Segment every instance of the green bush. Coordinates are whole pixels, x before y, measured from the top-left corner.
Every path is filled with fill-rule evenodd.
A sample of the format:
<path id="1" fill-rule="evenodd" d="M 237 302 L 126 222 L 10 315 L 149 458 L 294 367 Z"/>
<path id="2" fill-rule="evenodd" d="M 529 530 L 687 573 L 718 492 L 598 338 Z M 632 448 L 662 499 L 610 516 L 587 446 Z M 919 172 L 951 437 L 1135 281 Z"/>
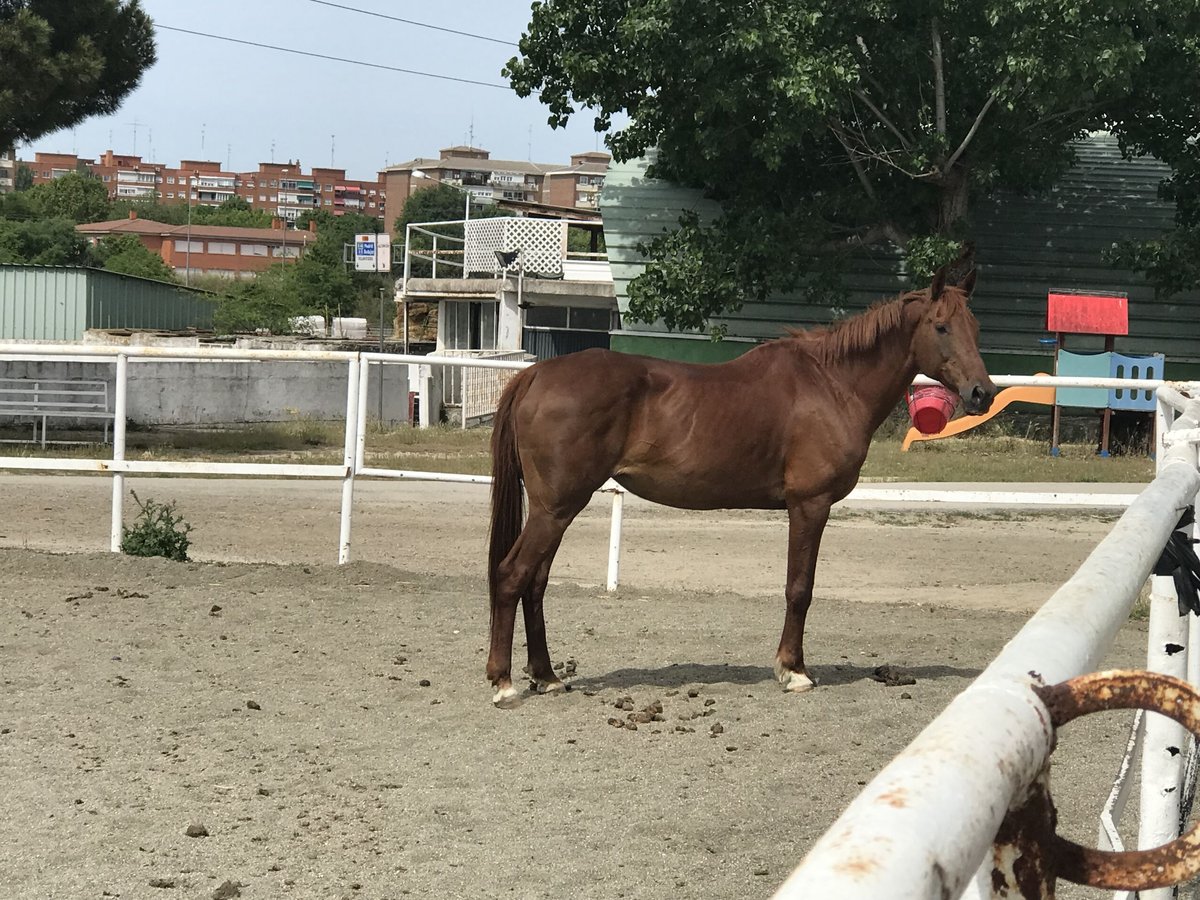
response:
<path id="1" fill-rule="evenodd" d="M 187 552 L 190 542 L 188 535 L 193 527 L 182 519 L 182 515 L 176 515 L 174 502 L 163 504 L 150 499 L 143 503 L 132 490 L 133 499 L 139 506 L 140 512 L 133 526 L 123 528 L 121 551 L 128 555 L 146 557 L 160 556 L 171 560 L 183 562 L 188 560 Z"/>

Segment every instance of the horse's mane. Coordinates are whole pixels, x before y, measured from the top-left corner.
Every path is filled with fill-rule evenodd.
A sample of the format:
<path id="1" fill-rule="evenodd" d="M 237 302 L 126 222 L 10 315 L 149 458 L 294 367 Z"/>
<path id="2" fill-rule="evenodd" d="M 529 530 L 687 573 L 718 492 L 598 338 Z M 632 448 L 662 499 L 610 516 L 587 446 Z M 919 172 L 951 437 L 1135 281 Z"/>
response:
<path id="1" fill-rule="evenodd" d="M 910 302 L 928 299 L 930 291 L 926 290 L 906 292 L 894 298 L 879 301 L 861 313 L 830 325 L 804 329 L 789 329 L 784 340 L 804 342 L 807 349 L 825 364 L 871 350 L 878 346 L 881 337 L 897 329 L 903 321 L 905 306 Z M 965 303 L 964 294 L 948 286 L 940 297 L 960 304 Z"/>

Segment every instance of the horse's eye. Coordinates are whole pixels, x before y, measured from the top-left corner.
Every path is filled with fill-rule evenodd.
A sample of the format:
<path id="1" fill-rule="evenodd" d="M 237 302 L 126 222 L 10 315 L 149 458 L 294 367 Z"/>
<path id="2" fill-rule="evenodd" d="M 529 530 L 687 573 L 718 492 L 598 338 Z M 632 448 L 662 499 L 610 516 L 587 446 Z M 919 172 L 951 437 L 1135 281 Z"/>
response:
<path id="1" fill-rule="evenodd" d="M 936 332 L 941 335 L 945 335 L 949 333 L 949 329 L 946 324 L 938 323 L 935 327 Z"/>

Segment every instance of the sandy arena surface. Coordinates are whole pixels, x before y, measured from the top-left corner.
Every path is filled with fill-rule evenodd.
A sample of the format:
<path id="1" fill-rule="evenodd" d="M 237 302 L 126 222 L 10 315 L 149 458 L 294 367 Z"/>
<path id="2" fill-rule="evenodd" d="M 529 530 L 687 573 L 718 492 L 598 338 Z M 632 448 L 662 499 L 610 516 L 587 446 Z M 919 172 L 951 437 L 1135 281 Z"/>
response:
<path id="1" fill-rule="evenodd" d="M 192 564 L 108 556 L 110 482 L 97 478 L 4 475 L 0 537 L 0 776 L 7 814 L 0 818 L 0 898 L 400 898 L 767 898 L 861 786 L 963 688 L 1110 529 L 1114 513 L 1056 515 L 838 510 L 826 532 L 806 650 L 821 687 L 809 696 L 784 696 L 768 668 L 782 623 L 783 516 L 757 512 L 685 513 L 631 501 L 626 508 L 621 590 L 603 591 L 609 516 L 601 500 L 568 532 L 546 601 L 552 654 L 577 670 L 570 695 L 532 698 L 516 711 L 493 711 L 484 677 L 486 488 L 361 482 L 356 493 L 353 564 L 336 567 L 339 485 L 315 482 L 193 479 L 130 480 L 140 496 L 173 501 L 194 527 Z M 1128 717 L 1112 714 L 1072 724 L 1056 754 L 1054 787 L 1064 831 L 1087 842 L 1125 740 Z M 1144 660 L 1145 630 L 1131 623 L 1106 663 L 1135 666 Z M 917 684 L 890 688 L 869 676 L 884 663 L 909 669 Z M 629 729 L 610 724 L 644 708 L 658 701 L 664 718 Z M 1103 896 L 1064 886 L 1059 897 Z"/>

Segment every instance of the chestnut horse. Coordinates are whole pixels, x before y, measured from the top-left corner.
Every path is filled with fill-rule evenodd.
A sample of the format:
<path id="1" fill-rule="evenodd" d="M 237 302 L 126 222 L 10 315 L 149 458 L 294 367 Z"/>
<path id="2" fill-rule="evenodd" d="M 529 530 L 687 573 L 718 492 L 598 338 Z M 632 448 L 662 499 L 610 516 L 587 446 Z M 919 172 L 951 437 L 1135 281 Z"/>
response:
<path id="1" fill-rule="evenodd" d="M 788 510 L 789 531 L 785 621 L 774 668 L 785 691 L 800 692 L 814 688 L 803 661 L 803 638 L 819 545 L 832 506 L 854 488 L 874 432 L 901 400 L 918 371 L 958 392 L 968 413 L 987 412 L 996 390 L 978 353 L 978 323 L 966 304 L 976 282 L 973 268 L 959 285 L 947 284 L 944 267 L 928 289 L 903 294 L 829 328 L 800 332 L 763 344 L 723 365 L 688 364 L 594 349 L 537 362 L 514 378 L 501 396 L 492 433 L 493 478 L 489 565 L 490 650 L 485 672 L 496 691 L 492 702 L 507 708 L 520 700 L 512 683 L 511 660 L 517 604 L 523 607 L 530 679 L 541 693 L 563 689 L 549 654 L 542 606 L 551 565 L 566 529 L 610 476 L 632 493 L 657 503 L 688 509 L 747 508 Z M 522 528 L 522 480 L 529 499 L 529 517 Z"/>

